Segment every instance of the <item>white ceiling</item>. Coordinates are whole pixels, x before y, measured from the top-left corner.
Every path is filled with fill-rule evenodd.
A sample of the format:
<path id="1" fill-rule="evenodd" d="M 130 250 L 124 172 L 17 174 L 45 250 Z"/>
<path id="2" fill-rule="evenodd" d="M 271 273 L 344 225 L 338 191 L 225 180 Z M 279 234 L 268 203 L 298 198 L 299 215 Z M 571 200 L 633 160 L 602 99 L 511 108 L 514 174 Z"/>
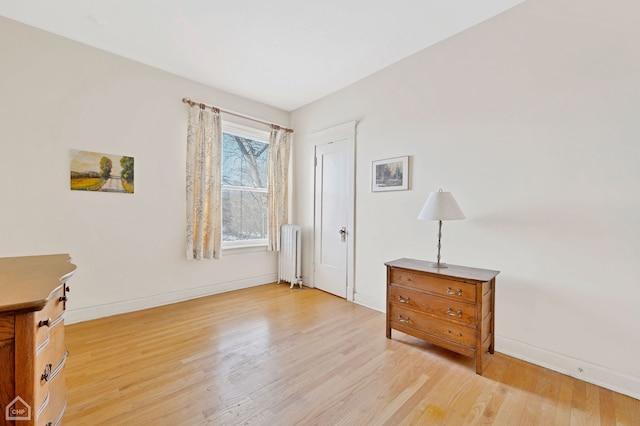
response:
<path id="1" fill-rule="evenodd" d="M 208 85 L 289 111 L 293 110 L 342 88 L 420 50 L 515 6 L 525 0 L 326 0 L 318 1 L 296 0 L 5 0 L 0 0 L 1 15 Z"/>

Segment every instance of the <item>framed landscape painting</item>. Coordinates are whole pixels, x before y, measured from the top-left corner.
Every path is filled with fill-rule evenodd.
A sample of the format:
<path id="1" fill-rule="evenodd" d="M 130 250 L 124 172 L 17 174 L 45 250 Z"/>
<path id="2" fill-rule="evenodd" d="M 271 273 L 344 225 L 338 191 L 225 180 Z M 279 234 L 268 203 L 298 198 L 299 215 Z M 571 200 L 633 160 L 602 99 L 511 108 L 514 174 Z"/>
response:
<path id="1" fill-rule="evenodd" d="M 375 161 L 372 162 L 372 192 L 384 191 L 407 190 L 409 179 L 409 156 L 399 157 Z"/>
<path id="2" fill-rule="evenodd" d="M 88 191 L 105 192 L 134 193 L 134 161 L 133 157 L 76 150 L 70 150 L 70 189 Z"/>

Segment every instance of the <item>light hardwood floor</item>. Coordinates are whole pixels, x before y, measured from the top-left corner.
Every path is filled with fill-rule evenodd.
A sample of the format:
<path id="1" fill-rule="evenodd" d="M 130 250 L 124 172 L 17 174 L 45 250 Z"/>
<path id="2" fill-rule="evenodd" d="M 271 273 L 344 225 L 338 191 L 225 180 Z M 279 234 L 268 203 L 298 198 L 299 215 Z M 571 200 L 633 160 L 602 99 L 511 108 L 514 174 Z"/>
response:
<path id="1" fill-rule="evenodd" d="M 491 356 L 482 377 L 474 373 L 474 361 L 394 331 L 392 341 L 385 338 L 385 315 L 314 289 L 292 290 L 286 285 L 271 284 L 166 306 L 67 326 L 66 343 L 70 354 L 66 370 L 68 402 L 64 425 L 386 425 L 476 424 L 517 425 L 640 425 L 640 401 L 498 353 Z"/>

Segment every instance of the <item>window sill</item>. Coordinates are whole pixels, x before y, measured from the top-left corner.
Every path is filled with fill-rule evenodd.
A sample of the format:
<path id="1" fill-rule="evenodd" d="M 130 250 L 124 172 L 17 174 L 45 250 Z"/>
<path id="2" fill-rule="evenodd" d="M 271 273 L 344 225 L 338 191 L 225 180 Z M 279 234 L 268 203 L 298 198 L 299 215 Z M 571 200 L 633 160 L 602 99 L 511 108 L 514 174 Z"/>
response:
<path id="1" fill-rule="evenodd" d="M 257 243 L 255 244 L 235 245 L 223 246 L 222 251 L 224 254 L 229 255 L 243 254 L 248 253 L 263 252 L 267 251 L 267 243 Z"/>

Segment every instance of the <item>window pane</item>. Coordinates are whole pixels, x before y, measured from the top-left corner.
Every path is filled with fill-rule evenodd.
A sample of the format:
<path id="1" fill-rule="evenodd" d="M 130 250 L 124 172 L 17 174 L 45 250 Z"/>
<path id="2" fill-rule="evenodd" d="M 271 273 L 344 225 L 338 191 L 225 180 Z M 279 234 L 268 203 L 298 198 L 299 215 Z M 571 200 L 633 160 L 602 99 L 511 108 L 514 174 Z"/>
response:
<path id="1" fill-rule="evenodd" d="M 267 193 L 261 192 L 223 189 L 222 193 L 223 215 L 223 240 L 228 242 L 248 240 L 263 240 L 267 238 Z"/>
<path id="2" fill-rule="evenodd" d="M 268 152 L 269 144 L 262 142 L 231 134 L 223 133 L 223 154 L 222 163 L 223 185 L 251 187 L 256 188 L 267 188 L 267 174 Z"/>

